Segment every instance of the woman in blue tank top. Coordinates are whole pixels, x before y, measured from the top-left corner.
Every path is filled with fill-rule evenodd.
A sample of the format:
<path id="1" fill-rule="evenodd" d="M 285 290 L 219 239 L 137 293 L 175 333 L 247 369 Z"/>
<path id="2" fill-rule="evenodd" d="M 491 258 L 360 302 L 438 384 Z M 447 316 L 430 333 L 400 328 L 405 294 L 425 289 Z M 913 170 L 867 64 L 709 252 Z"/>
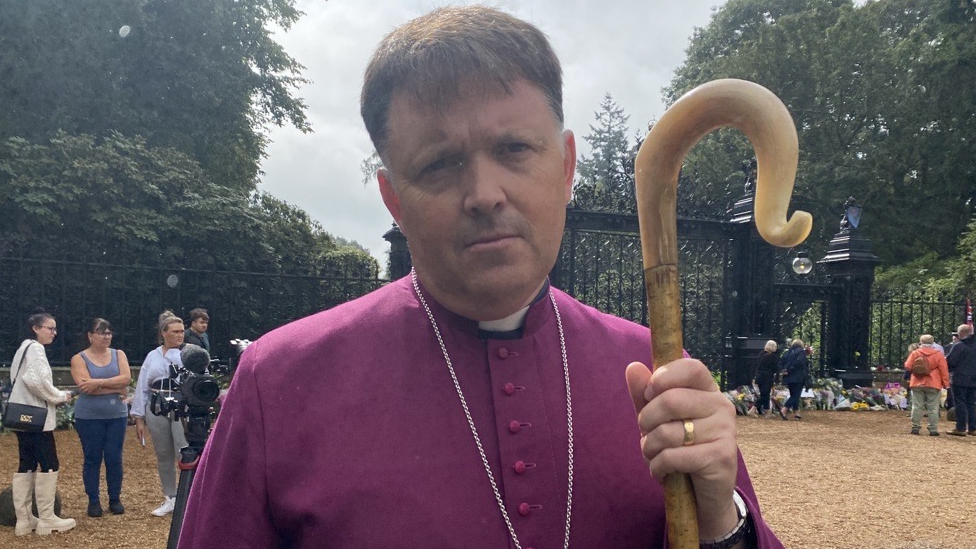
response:
<path id="1" fill-rule="evenodd" d="M 75 407 L 75 426 L 81 442 L 84 456 L 83 479 L 89 502 L 87 511 L 89 516 L 98 517 L 102 515 L 99 493 L 99 481 L 101 466 L 104 459 L 110 512 L 121 515 L 124 511 L 120 496 L 123 475 L 122 452 L 128 417 L 128 411 L 125 400 L 131 376 L 127 357 L 123 351 L 111 348 L 113 334 L 109 321 L 96 317 L 87 333 L 90 345 L 71 359 L 71 374 L 80 391 Z"/>

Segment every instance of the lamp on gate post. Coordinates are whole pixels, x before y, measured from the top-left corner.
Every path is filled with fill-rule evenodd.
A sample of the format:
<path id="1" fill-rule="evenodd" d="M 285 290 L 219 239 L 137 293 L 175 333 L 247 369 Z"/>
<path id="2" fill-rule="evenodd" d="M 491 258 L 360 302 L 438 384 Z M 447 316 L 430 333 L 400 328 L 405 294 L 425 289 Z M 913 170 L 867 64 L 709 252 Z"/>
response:
<path id="1" fill-rule="evenodd" d="M 792 269 L 796 274 L 803 275 L 810 274 L 813 268 L 813 263 L 809 256 L 809 253 L 805 251 L 800 251 L 792 262 Z"/>

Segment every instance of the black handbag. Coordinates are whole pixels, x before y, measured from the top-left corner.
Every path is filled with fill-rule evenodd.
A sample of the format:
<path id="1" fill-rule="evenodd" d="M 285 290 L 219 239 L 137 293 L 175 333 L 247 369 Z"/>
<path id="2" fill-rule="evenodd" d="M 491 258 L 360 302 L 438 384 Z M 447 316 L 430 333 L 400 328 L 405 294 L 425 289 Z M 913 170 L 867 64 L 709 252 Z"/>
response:
<path id="1" fill-rule="evenodd" d="M 8 401 L 2 415 L 2 420 L 0 424 L 4 428 L 14 431 L 33 433 L 38 433 L 43 432 L 48 412 L 48 408 Z M 26 357 L 27 349 L 25 349 L 17 371 L 19 377 L 24 361 Z M 11 387 L 11 395 L 13 392 L 13 387 L 16 383 L 16 378 L 14 378 Z"/>

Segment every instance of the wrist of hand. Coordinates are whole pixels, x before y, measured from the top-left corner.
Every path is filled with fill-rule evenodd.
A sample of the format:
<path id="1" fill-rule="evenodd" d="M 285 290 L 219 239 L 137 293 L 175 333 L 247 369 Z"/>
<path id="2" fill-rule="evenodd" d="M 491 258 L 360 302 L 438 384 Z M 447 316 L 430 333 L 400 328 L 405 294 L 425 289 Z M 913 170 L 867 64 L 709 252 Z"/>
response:
<path id="1" fill-rule="evenodd" d="M 733 505 L 736 511 L 737 521 L 732 529 L 720 537 L 714 538 L 701 537 L 699 545 L 700 549 L 728 549 L 737 545 L 748 535 L 751 530 L 751 522 L 748 516 L 748 510 L 743 499 L 737 492 L 733 492 Z"/>
<path id="2" fill-rule="evenodd" d="M 730 531 L 734 529 L 739 519 L 737 508 L 732 497 L 719 503 L 708 504 L 703 502 L 698 502 L 698 517 L 699 539 L 704 540 L 717 539 L 722 537 Z"/>

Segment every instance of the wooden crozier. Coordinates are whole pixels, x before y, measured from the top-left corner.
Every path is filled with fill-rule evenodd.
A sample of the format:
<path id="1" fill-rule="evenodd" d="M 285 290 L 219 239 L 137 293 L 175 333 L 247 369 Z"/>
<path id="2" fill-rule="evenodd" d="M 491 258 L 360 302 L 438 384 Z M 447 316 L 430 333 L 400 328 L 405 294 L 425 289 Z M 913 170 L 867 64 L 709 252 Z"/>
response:
<path id="1" fill-rule="evenodd" d="M 676 198 L 678 175 L 685 155 L 703 136 L 720 127 L 731 126 L 743 132 L 753 145 L 757 157 L 758 175 L 755 194 L 755 222 L 759 233 L 768 243 L 783 247 L 796 246 L 806 238 L 812 228 L 812 217 L 808 212 L 796 211 L 789 220 L 787 214 L 798 161 L 798 141 L 793 121 L 785 105 L 765 87 L 744 80 L 724 79 L 707 83 L 687 93 L 670 107 L 649 133 L 636 158 L 635 167 L 637 207 L 640 226 L 649 322 L 652 333 L 652 353 L 655 365 L 663 365 L 682 357 L 683 346 L 679 297 L 677 257 Z M 689 474 L 670 474 L 664 480 L 669 543 L 673 549 L 697 549 L 699 545 L 695 497 Z"/>

